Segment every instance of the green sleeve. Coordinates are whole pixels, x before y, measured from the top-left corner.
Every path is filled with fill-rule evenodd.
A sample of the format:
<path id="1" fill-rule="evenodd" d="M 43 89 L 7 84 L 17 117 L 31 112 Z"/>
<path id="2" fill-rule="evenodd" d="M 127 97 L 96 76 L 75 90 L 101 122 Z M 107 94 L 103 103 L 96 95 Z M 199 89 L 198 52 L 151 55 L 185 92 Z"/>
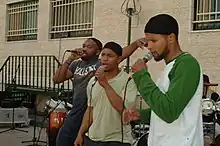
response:
<path id="1" fill-rule="evenodd" d="M 177 119 L 193 96 L 197 89 L 199 83 L 200 77 L 200 67 L 197 61 L 192 57 L 185 59 L 181 61 L 176 61 L 168 75 L 170 82 L 168 90 L 166 93 L 161 92 L 160 90 L 151 78 L 149 73 L 146 68 L 142 70 L 133 74 L 133 78 L 137 86 L 140 93 L 143 97 L 145 101 L 150 107 L 153 112 L 159 117 L 163 120 L 168 123 L 171 123 Z"/>

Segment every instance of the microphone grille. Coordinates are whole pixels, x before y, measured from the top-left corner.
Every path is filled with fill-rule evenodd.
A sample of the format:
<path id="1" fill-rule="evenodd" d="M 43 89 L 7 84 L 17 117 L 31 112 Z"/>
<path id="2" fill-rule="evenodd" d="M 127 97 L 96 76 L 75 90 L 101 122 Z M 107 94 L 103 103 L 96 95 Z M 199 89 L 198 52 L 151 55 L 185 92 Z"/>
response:
<path id="1" fill-rule="evenodd" d="M 153 57 L 152 53 L 150 52 L 149 52 L 144 56 L 147 60 L 151 60 Z"/>
<path id="2" fill-rule="evenodd" d="M 105 67 L 106 66 L 102 65 L 98 68 L 102 71 L 105 71 Z"/>

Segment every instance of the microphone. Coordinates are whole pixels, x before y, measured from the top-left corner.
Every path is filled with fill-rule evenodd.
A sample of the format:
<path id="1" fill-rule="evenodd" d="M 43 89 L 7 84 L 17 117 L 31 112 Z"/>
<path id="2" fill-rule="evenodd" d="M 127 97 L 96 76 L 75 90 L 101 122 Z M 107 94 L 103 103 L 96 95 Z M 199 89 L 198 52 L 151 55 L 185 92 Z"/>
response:
<path id="1" fill-rule="evenodd" d="M 66 50 L 66 52 L 77 53 L 79 52 L 75 50 Z"/>
<path id="2" fill-rule="evenodd" d="M 104 72 L 105 70 L 105 66 L 103 65 L 101 66 L 96 70 L 98 70 L 99 69 Z M 92 87 L 96 84 L 97 80 L 98 80 L 96 76 L 92 85 Z"/>
<path id="3" fill-rule="evenodd" d="M 100 70 L 104 72 L 105 72 L 105 67 L 106 66 L 102 65 L 96 70 Z M 95 81 L 97 81 L 97 78 L 95 76 Z"/>
<path id="4" fill-rule="evenodd" d="M 153 58 L 153 56 L 151 52 L 148 52 L 143 58 L 144 62 L 146 63 Z"/>
<path id="5" fill-rule="evenodd" d="M 145 55 L 144 55 L 143 59 L 145 63 L 146 63 L 153 58 L 153 56 L 151 52 L 149 52 Z M 129 77 L 128 80 L 129 81 L 133 78 L 131 77 Z"/>

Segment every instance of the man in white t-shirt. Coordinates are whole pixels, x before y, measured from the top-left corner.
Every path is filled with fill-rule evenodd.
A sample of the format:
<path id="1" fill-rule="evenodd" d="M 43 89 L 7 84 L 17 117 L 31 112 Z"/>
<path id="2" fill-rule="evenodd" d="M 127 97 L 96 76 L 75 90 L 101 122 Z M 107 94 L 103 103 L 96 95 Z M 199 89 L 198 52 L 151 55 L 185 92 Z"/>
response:
<path id="1" fill-rule="evenodd" d="M 164 70 L 161 74 L 156 83 L 153 81 L 146 65 L 143 59 L 139 59 L 132 67 L 133 74 L 132 77 L 141 95 L 150 108 L 146 110 L 127 109 L 124 113 L 124 122 L 126 123 L 131 120 L 149 121 L 150 123 L 148 142 L 148 146 L 203 146 L 203 127 L 201 103 L 203 91 L 203 79 L 201 66 L 195 57 L 186 52 L 183 52 L 179 44 L 179 28 L 177 20 L 173 17 L 167 14 L 159 14 L 152 17 L 147 23 L 144 31 L 148 46 L 148 50 L 152 53 L 155 61 L 159 61 L 164 60 L 165 64 L 166 64 Z"/>
<path id="2" fill-rule="evenodd" d="M 87 89 L 88 103 L 88 107 L 83 119 L 83 121 L 76 140 L 75 142 L 75 146 L 81 146 L 82 144 L 85 146 L 106 146 L 104 145 L 113 146 L 130 146 L 132 142 L 131 129 L 131 125 L 123 125 L 121 121 L 121 114 L 123 110 L 124 106 L 129 108 L 134 107 L 136 102 L 137 96 L 137 89 L 132 79 L 129 79 L 129 75 L 125 72 L 119 69 L 120 57 L 122 54 L 122 50 L 121 46 L 114 42 L 108 42 L 104 47 L 101 53 L 101 62 L 102 66 L 97 70 L 94 77 L 90 80 Z M 84 136 L 87 131 L 89 132 Z M 125 102 L 122 101 L 125 99 Z"/>

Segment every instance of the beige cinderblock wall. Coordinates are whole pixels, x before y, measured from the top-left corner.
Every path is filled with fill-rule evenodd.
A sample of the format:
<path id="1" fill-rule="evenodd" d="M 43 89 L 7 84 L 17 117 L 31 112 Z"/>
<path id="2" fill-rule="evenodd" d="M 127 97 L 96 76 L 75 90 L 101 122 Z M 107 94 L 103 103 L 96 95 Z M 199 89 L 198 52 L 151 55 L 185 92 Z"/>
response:
<path id="1" fill-rule="evenodd" d="M 191 26 L 193 11 L 193 0 L 140 0 L 143 9 L 139 15 L 134 17 L 134 21 L 132 23 L 132 41 L 138 38 L 144 36 L 143 31 L 145 24 L 150 17 L 159 13 L 167 13 L 173 15 L 178 21 L 180 25 L 180 43 L 183 50 L 189 52 L 199 60 L 204 72 L 210 76 L 211 82 L 220 83 L 220 31 L 208 31 L 192 32 Z M 39 0 L 38 32 L 38 40 L 34 41 L 10 42 L 5 42 L 6 19 L 6 3 L 15 2 L 20 0 L 1 0 L 0 3 L 0 64 L 1 66 L 8 55 L 33 55 L 46 54 L 58 56 L 59 48 L 59 40 L 50 40 L 49 37 L 49 12 L 49 0 Z M 120 0 L 95 0 L 94 27 L 93 35 L 103 41 L 103 43 L 111 40 L 119 42 L 122 46 L 126 45 L 127 37 L 127 17 L 121 14 L 120 8 L 122 1 Z M 70 39 L 63 39 L 61 46 L 61 55 L 65 49 L 69 49 L 81 46 L 81 45 L 85 38 L 74 38 Z M 157 79 L 163 69 L 164 64 L 163 62 L 157 63 L 150 61 L 149 66 L 153 79 Z M 139 50 L 131 56 L 131 64 L 146 51 Z M 220 87 L 216 90 L 220 92 Z"/>

